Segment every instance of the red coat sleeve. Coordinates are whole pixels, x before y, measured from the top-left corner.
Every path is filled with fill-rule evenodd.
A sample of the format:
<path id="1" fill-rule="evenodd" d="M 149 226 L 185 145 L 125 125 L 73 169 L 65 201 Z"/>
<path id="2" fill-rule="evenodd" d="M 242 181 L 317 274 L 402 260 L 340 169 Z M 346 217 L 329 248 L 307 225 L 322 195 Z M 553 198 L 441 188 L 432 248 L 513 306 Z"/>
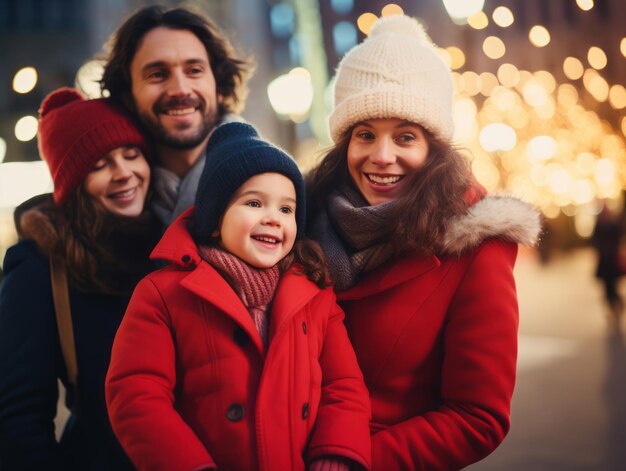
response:
<path id="1" fill-rule="evenodd" d="M 498 241 L 490 241 L 479 248 L 462 279 L 451 301 L 444 330 L 444 355 L 441 376 L 441 406 L 436 410 L 408 420 L 377 433 L 372 438 L 372 470 L 412 469 L 417 470 L 458 470 L 485 457 L 501 443 L 509 429 L 510 405 L 516 376 L 518 308 L 513 269 L 517 253 L 517 245 Z"/>
<path id="2" fill-rule="evenodd" d="M 176 377 L 175 364 L 175 349 L 171 330 L 168 310 L 157 288 L 150 279 L 144 279 L 137 285 L 113 344 L 112 357 L 106 381 L 106 398 L 110 419 L 115 433 L 123 447 L 137 468 L 141 470 L 184 470 L 215 469 L 215 464 L 206 449 L 173 407 Z"/>
<path id="3" fill-rule="evenodd" d="M 366 469 L 371 469 L 371 441 L 369 431 L 369 422 L 371 418 L 369 395 L 343 322 L 345 314 L 336 303 L 334 295 L 329 291 L 332 297 L 331 310 L 319 361 L 322 369 L 322 388 L 320 404 L 308 450 L 308 461 L 312 462 L 316 458 L 333 456 L 347 458 L 359 464 Z"/>

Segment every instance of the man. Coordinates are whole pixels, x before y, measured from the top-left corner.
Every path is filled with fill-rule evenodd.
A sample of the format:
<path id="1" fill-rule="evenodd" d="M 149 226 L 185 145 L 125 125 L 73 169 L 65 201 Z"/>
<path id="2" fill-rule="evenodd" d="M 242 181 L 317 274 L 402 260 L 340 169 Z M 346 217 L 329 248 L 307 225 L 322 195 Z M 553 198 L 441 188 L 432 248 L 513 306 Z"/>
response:
<path id="1" fill-rule="evenodd" d="M 163 223 L 167 226 L 185 209 L 193 203 L 199 179 L 204 163 L 204 151 L 211 132 L 219 123 L 241 119 L 233 113 L 240 112 L 245 102 L 246 84 L 251 67 L 247 61 L 236 57 L 232 47 L 209 19 L 183 8 L 168 9 L 157 6 L 142 8 L 127 20 L 112 37 L 111 48 L 101 83 L 103 90 L 108 90 L 112 98 L 123 103 L 137 115 L 154 142 L 157 157 L 154 172 L 154 195 L 152 208 Z"/>

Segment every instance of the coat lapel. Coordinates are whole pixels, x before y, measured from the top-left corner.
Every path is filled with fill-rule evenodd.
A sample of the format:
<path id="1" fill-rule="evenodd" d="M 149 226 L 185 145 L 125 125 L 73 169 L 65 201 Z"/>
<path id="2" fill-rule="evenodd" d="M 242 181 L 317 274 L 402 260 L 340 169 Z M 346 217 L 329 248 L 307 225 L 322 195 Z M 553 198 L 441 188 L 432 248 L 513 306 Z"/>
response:
<path id="1" fill-rule="evenodd" d="M 287 322 L 309 302 L 314 297 L 319 293 L 319 288 L 303 276 L 290 271 L 282 276 L 276 291 L 270 314 L 269 337 L 271 340 L 282 326 Z"/>
<path id="2" fill-rule="evenodd" d="M 354 287 L 346 291 L 336 293 L 339 301 L 360 299 L 365 296 L 369 296 L 384 291 L 439 267 L 442 263 L 436 256 L 426 257 L 421 257 L 416 255 L 398 260 L 394 260 L 389 262 L 370 273 Z"/>
<path id="3" fill-rule="evenodd" d="M 211 265 L 202 260 L 197 267 L 187 276 L 180 282 L 182 286 L 214 306 L 225 314 L 229 316 L 244 329 L 250 338 L 255 344 L 262 355 L 264 351 L 261 338 L 248 311 L 239 297 L 225 280 Z"/>

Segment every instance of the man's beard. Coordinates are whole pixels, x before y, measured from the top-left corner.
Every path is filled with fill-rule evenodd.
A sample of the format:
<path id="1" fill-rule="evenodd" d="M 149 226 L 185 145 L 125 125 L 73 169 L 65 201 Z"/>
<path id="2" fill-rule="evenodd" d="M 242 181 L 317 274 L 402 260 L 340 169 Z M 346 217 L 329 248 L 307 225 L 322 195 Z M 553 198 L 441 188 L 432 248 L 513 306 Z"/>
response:
<path id="1" fill-rule="evenodd" d="M 176 105 L 197 106 L 197 101 L 183 100 L 177 101 L 171 100 L 166 104 L 158 102 L 153 108 L 153 115 L 137 110 L 138 117 L 153 139 L 157 143 L 178 150 L 186 150 L 195 148 L 203 142 L 214 127 L 218 124 L 219 116 L 217 110 L 212 110 L 213 112 L 209 114 L 203 114 L 202 124 L 195 133 L 185 135 L 177 130 L 171 131 L 158 121 L 158 117 L 163 107 Z"/>

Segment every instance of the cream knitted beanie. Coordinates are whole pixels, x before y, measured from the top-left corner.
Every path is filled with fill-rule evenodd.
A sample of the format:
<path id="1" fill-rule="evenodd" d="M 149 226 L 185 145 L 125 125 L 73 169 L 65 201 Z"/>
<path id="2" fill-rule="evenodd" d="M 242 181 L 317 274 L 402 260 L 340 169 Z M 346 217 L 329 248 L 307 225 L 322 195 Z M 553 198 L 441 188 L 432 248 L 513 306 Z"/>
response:
<path id="1" fill-rule="evenodd" d="M 361 120 L 380 118 L 401 118 L 421 125 L 439 138 L 451 140 L 453 133 L 452 104 L 454 89 L 450 71 L 421 25 L 416 19 L 402 15 L 379 18 L 372 27 L 369 37 L 346 54 L 338 66 L 334 94 L 334 108 L 329 117 L 330 134 L 336 144 L 350 127 Z"/>

